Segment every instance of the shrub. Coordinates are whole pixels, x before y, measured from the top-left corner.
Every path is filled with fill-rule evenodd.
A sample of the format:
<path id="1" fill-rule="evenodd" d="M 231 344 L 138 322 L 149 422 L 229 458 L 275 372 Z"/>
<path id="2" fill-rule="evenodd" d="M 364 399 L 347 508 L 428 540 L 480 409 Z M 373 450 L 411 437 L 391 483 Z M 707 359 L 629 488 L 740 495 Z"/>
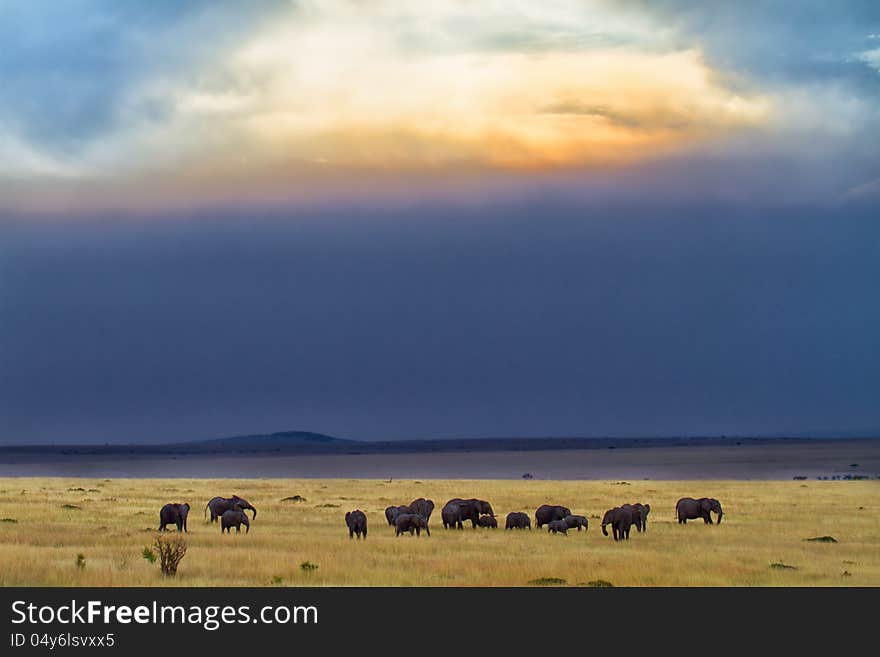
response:
<path id="1" fill-rule="evenodd" d="M 614 586 L 610 581 L 599 579 L 595 580 L 592 580 L 586 583 L 588 587 L 612 587 Z"/>
<path id="2" fill-rule="evenodd" d="M 283 584 L 283 578 L 280 576 L 273 576 L 270 582 L 274 585 L 279 586 Z"/>
<path id="3" fill-rule="evenodd" d="M 84 554 L 79 553 L 76 558 L 75 564 L 78 569 L 84 569 L 86 565 L 86 560 Z"/>
<path id="4" fill-rule="evenodd" d="M 161 572 L 167 576 L 172 576 L 176 575 L 179 564 L 185 555 L 187 550 L 187 545 L 183 538 L 178 535 L 169 537 L 163 536 L 158 536 L 155 541 L 155 546 L 159 556 Z"/>
<path id="5" fill-rule="evenodd" d="M 839 542 L 835 538 L 831 536 L 826 535 L 822 536 L 802 539 L 805 541 L 811 542 L 834 543 Z"/>
<path id="6" fill-rule="evenodd" d="M 150 563 L 155 563 L 157 557 L 155 553 L 150 547 L 146 546 L 143 549 L 142 554 L 143 558 Z"/>
<path id="7" fill-rule="evenodd" d="M 0 522 L 7 523 L 12 523 L 14 524 L 18 522 L 15 518 L 6 518 L 0 519 Z"/>
<path id="8" fill-rule="evenodd" d="M 300 564 L 301 571 L 302 570 L 305 572 L 310 572 L 319 568 L 318 564 L 313 563 L 309 561 L 305 561 Z"/>
<path id="9" fill-rule="evenodd" d="M 541 577 L 529 581 L 528 583 L 532 585 L 539 586 L 545 586 L 564 585 L 568 583 L 565 579 L 557 577 Z"/>
<path id="10" fill-rule="evenodd" d="M 779 562 L 771 563 L 770 567 L 774 569 L 781 570 L 797 570 L 797 567 Z"/>
<path id="11" fill-rule="evenodd" d="M 289 496 L 281 499 L 282 502 L 286 501 L 297 502 L 305 502 L 306 500 L 307 499 L 302 496 L 297 494 L 298 495 Z"/>

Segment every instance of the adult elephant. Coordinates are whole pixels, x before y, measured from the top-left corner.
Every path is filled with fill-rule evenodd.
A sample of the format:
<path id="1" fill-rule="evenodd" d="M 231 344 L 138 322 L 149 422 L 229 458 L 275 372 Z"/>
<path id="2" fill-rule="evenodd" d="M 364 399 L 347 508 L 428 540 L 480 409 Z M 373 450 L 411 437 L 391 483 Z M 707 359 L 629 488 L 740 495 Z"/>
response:
<path id="1" fill-rule="evenodd" d="M 361 539 L 361 534 L 365 540 L 367 537 L 367 519 L 365 514 L 361 510 L 357 509 L 356 510 L 345 513 L 345 521 L 349 531 L 350 538 L 353 538 L 356 534 L 358 539 Z"/>
<path id="2" fill-rule="evenodd" d="M 242 510 L 252 510 L 254 520 L 258 511 L 246 500 L 234 494 L 231 498 L 215 497 L 208 502 L 205 508 L 205 515 L 209 509 L 211 513 L 210 522 L 216 522 L 218 518 L 222 516 L 226 511 L 231 510 L 237 505 Z"/>
<path id="3" fill-rule="evenodd" d="M 620 506 L 631 511 L 633 522 L 638 532 L 646 531 L 647 521 L 647 517 L 651 509 L 649 504 L 634 503 L 636 504 L 625 504 Z"/>
<path id="4" fill-rule="evenodd" d="M 396 518 L 400 513 L 398 506 L 388 506 L 385 510 L 385 516 L 387 520 L 389 526 L 393 526 Z"/>
<path id="5" fill-rule="evenodd" d="M 562 520 L 567 516 L 572 515 L 569 508 L 563 506 L 543 504 L 535 511 L 536 528 L 541 529 L 546 524 L 556 520 Z"/>
<path id="6" fill-rule="evenodd" d="M 462 528 L 461 515 L 461 509 L 458 504 L 451 502 L 447 502 L 441 510 L 441 518 L 444 529 Z"/>
<path id="7" fill-rule="evenodd" d="M 615 507 L 606 511 L 603 518 L 601 528 L 604 536 L 608 536 L 607 525 L 611 523 L 613 536 L 615 541 L 622 540 L 628 540 L 631 526 L 633 521 L 631 512 L 627 509 L 619 507 Z"/>
<path id="8" fill-rule="evenodd" d="M 413 513 L 420 515 L 428 522 L 435 507 L 433 500 L 423 498 L 419 498 L 414 500 L 408 505 L 412 512 Z"/>
<path id="9" fill-rule="evenodd" d="M 686 524 L 687 520 L 692 519 L 702 518 L 705 524 L 713 524 L 710 513 L 713 512 L 717 514 L 717 524 L 721 524 L 723 513 L 720 502 L 714 498 L 699 498 L 697 499 L 686 497 L 678 500 L 676 504 L 676 513 L 679 524 Z"/>
<path id="10" fill-rule="evenodd" d="M 487 501 L 474 498 L 465 499 L 459 498 L 454 498 L 449 502 L 454 502 L 460 505 L 469 505 L 474 506 L 480 515 L 489 515 L 494 517 L 494 512 L 490 503 Z"/>
<path id="11" fill-rule="evenodd" d="M 446 503 L 441 511 L 441 515 L 445 529 L 454 526 L 459 529 L 463 529 L 463 522 L 471 520 L 473 529 L 477 527 L 479 519 L 481 514 L 495 516 L 491 506 L 488 502 L 473 498 L 469 499 L 453 498 Z"/>
<path id="12" fill-rule="evenodd" d="M 191 506 L 187 503 L 170 503 L 163 506 L 160 512 L 160 520 L 159 531 L 165 531 L 167 525 L 176 525 L 179 532 L 182 531 L 187 532 L 187 516 Z"/>
<path id="13" fill-rule="evenodd" d="M 528 514 L 520 512 L 512 512 L 507 515 L 506 520 L 505 529 L 527 529 L 531 530 L 531 520 Z"/>

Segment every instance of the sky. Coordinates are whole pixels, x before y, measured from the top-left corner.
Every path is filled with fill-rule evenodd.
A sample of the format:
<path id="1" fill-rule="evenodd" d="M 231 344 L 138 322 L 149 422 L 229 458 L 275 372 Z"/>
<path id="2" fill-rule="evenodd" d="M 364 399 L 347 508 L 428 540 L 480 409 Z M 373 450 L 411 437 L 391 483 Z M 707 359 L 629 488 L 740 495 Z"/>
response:
<path id="1" fill-rule="evenodd" d="M 880 6 L 875 2 L 748 2 L 719 5 L 681 0 L 404 2 L 395 0 L 122 3 L 98 0 L 27 3 L 0 0 L 0 379 L 0 443 L 159 442 L 295 429 L 366 439 L 502 436 L 614 436 L 880 433 L 880 211 Z"/>

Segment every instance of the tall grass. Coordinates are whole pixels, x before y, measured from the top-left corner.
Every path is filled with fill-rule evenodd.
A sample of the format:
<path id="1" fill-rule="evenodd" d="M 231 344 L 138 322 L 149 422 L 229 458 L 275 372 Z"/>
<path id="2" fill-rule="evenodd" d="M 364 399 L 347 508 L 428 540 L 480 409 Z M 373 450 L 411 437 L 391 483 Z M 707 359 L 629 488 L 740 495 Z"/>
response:
<path id="1" fill-rule="evenodd" d="M 880 585 L 880 483 L 868 481 L 749 482 L 713 481 L 633 481 L 628 483 L 586 481 L 316 480 L 120 480 L 37 478 L 4 478 L 0 480 L 0 517 L 16 521 L 0 523 L 0 585 L 43 586 L 278 586 L 423 586 L 531 586 L 530 582 L 552 582 L 586 586 L 600 581 L 619 586 L 659 585 L 668 586 L 716 585 L 777 586 Z M 455 496 L 489 499 L 503 528 L 503 516 L 512 511 L 533 512 L 542 503 L 562 504 L 589 518 L 589 531 L 562 536 L 540 531 L 471 530 L 443 531 L 439 516 L 442 503 Z M 175 578 L 163 577 L 158 564 L 144 558 L 144 547 L 155 543 L 159 509 L 165 502 L 190 502 L 188 550 Z M 259 509 L 249 533 L 221 535 L 220 526 L 203 521 L 204 504 L 214 495 L 241 494 Z M 419 496 L 430 497 L 438 504 L 431 521 L 432 537 L 395 537 L 382 514 L 387 505 L 406 503 Z M 631 541 L 616 543 L 600 534 L 600 516 L 610 506 L 639 501 L 652 504 L 647 533 L 631 532 Z M 706 526 L 701 522 L 675 523 L 674 502 L 684 496 L 717 496 L 726 509 L 722 526 Z M 367 541 L 349 541 L 343 513 L 356 507 L 367 513 L 370 532 Z M 817 536 L 832 536 L 838 543 L 804 541 Z M 773 563 L 792 565 L 797 569 L 772 568 Z M 298 495 L 307 501 L 283 500 Z M 76 566 L 80 554 L 86 567 Z"/>

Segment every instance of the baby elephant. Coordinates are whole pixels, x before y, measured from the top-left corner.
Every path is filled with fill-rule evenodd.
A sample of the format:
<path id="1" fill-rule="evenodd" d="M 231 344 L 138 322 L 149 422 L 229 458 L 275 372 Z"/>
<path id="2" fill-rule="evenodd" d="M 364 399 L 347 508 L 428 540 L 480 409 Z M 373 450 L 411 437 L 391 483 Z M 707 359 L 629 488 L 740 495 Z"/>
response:
<path id="1" fill-rule="evenodd" d="M 588 528 L 588 522 L 586 517 L 579 515 L 567 515 L 563 520 L 566 524 L 569 529 L 576 528 L 579 533 L 582 527 L 586 531 Z"/>
<path id="2" fill-rule="evenodd" d="M 191 506 L 187 503 L 182 504 L 176 503 L 170 503 L 163 506 L 160 512 L 160 520 L 159 531 L 166 531 L 166 525 L 172 524 L 177 526 L 178 531 L 182 531 L 187 532 L 187 516 Z"/>
<path id="3" fill-rule="evenodd" d="M 486 528 L 497 528 L 498 525 L 495 517 L 487 515 L 483 515 L 478 518 L 477 522 L 478 526 Z"/>
<path id="4" fill-rule="evenodd" d="M 362 534 L 365 540 L 367 536 L 367 520 L 366 516 L 360 509 L 345 513 L 345 521 L 349 531 L 350 540 L 356 535 L 359 540 Z"/>
<path id="5" fill-rule="evenodd" d="M 557 533 L 561 533 L 567 535 L 568 525 L 564 519 L 560 520 L 555 520 L 548 523 L 548 532 Z"/>
<path id="6" fill-rule="evenodd" d="M 420 536 L 421 530 L 424 529 L 427 535 L 430 536 L 430 531 L 428 526 L 428 522 L 421 514 L 400 514 L 395 518 L 396 536 L 400 536 L 403 532 L 407 532 L 411 535 L 415 532 L 417 536 Z"/>
<path id="7" fill-rule="evenodd" d="M 240 533 L 240 526 L 243 524 L 246 528 L 246 533 L 249 533 L 249 521 L 247 516 L 239 505 L 235 505 L 233 509 L 228 510 L 223 513 L 220 518 L 221 524 L 221 535 L 224 531 L 229 533 L 232 526 L 236 528 L 237 533 Z"/>
<path id="8" fill-rule="evenodd" d="M 528 514 L 520 512 L 512 512 L 507 515 L 506 522 L 506 529 L 525 529 L 527 528 L 531 530 L 531 520 Z"/>

